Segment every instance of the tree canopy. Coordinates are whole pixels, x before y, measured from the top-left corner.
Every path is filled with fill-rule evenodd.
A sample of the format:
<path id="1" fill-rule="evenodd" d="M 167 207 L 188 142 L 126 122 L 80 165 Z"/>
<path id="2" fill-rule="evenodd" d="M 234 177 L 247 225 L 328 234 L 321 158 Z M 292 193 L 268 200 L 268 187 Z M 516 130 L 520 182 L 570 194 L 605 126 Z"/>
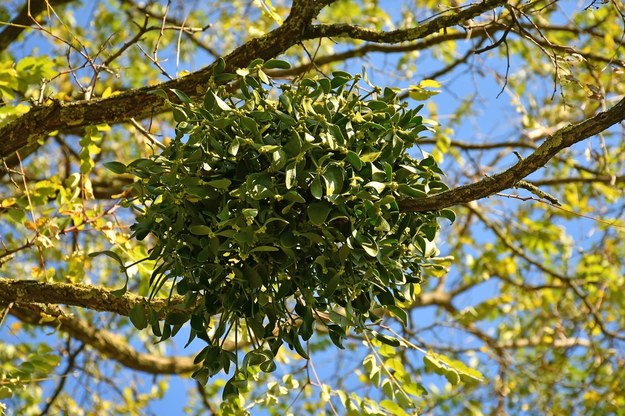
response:
<path id="1" fill-rule="evenodd" d="M 619 1 L 393 1 L 369 0 L 131 1 L 13 0 L 0 6 L 0 403 L 3 414 L 158 414 L 163 407 L 187 414 L 596 414 L 618 414 L 625 405 L 624 211 L 625 9 Z"/>

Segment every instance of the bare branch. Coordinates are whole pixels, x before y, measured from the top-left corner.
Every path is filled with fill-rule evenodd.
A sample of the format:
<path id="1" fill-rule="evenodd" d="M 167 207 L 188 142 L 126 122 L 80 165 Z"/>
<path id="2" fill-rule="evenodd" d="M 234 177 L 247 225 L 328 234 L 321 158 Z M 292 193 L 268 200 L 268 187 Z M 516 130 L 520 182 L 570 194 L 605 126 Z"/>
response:
<path id="1" fill-rule="evenodd" d="M 271 76 L 276 77 L 285 77 L 304 73 L 312 69 L 316 66 L 326 65 L 336 62 L 343 62 L 349 59 L 362 57 L 371 53 L 377 52 L 389 54 L 396 53 L 419 51 L 427 49 L 446 42 L 452 42 L 465 39 L 467 34 L 457 31 L 448 31 L 450 32 L 438 34 L 416 42 L 410 43 L 390 45 L 386 44 L 368 43 L 360 47 L 329 55 L 318 57 L 312 62 L 296 67 L 284 70 L 270 70 L 266 72 Z M 491 36 L 497 31 L 501 29 L 499 26 L 486 26 L 477 28 L 473 32 L 472 38 L 476 39 L 484 40 Z M 472 55 L 474 51 L 469 51 L 467 55 Z"/>
<path id="2" fill-rule="evenodd" d="M 625 120 L 625 97 L 609 110 L 600 113 L 579 123 L 562 128 L 549 137 L 530 155 L 505 171 L 471 184 L 465 185 L 421 199 L 403 200 L 400 204 L 400 208 L 404 211 L 422 212 L 438 210 L 480 199 L 512 187 L 519 181 L 544 166 L 560 151 L 597 134 Z"/>
<path id="3" fill-rule="evenodd" d="M 34 23 L 33 19 L 43 12 L 48 7 L 54 7 L 69 3 L 75 0 L 26 0 L 20 12 L 0 33 L 0 51 L 6 50 L 12 42 L 16 40 L 20 34 Z"/>
<path id="4" fill-rule="evenodd" d="M 181 374 L 190 373 L 199 367 L 193 363 L 193 358 L 184 356 L 180 357 L 163 357 L 150 354 L 143 354 L 138 352 L 130 346 L 127 339 L 116 335 L 106 330 L 97 328 L 85 320 L 64 314 L 60 308 L 33 304 L 16 304 L 11 308 L 10 313 L 21 321 L 35 325 L 52 327 L 67 333 L 74 338 L 81 341 L 108 357 L 117 361 L 128 368 L 152 374 Z M 49 318 L 44 320 L 43 316 Z"/>
<path id="5" fill-rule="evenodd" d="M 484 13 L 506 4 L 508 0 L 487 0 L 450 14 L 442 15 L 416 27 L 391 31 L 378 31 L 348 24 L 315 25 L 305 32 L 304 40 L 315 39 L 325 37 L 345 37 L 379 43 L 388 43 L 393 44 L 421 39 L 427 36 L 448 28 L 459 25 Z"/>

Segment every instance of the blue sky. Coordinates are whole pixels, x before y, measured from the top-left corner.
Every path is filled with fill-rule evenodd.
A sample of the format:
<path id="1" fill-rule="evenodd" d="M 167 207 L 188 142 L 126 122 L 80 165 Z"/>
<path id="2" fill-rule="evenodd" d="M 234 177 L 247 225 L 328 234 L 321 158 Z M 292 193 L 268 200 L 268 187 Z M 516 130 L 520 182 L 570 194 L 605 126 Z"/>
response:
<path id="1" fill-rule="evenodd" d="M 515 125 L 520 116 L 511 103 L 507 91 L 497 97 L 503 87 L 486 70 L 484 76 L 477 76 L 469 71 L 462 70 L 453 72 L 438 79 L 442 86 L 441 93 L 432 98 L 437 108 L 437 120 L 444 125 L 447 115 L 452 113 L 465 98 L 472 97 L 474 115 L 455 128 L 454 139 L 470 142 L 483 140 L 486 136 L 492 139 L 505 139 L 514 138 Z M 426 52 L 419 59 L 418 67 L 414 80 L 401 82 L 401 77 L 389 75 L 397 58 L 380 54 L 373 54 L 367 57 L 367 64 L 371 66 L 367 71 L 372 82 L 382 85 L 391 80 L 394 87 L 407 88 L 410 84 L 432 72 L 440 65 Z M 182 403 L 186 402 L 189 389 L 194 390 L 194 380 L 171 377 L 170 387 L 164 398 L 151 404 L 150 408 L 153 414 L 179 415 Z M 457 307 L 461 308 L 468 305 L 474 305 L 496 294 L 496 282 L 492 281 L 483 284 L 461 296 Z M 321 380 L 331 384 L 334 367 L 333 349 L 314 358 Z M 505 59 L 492 52 L 475 57 L 473 64 L 500 71 L 505 65 Z M 190 355 L 204 346 L 197 341 L 184 351 L 182 347 L 187 335 L 183 330 L 176 342 L 167 345 L 167 350 L 172 353 Z M 420 323 L 424 325 L 435 320 L 433 307 L 418 310 Z M 380 1 L 382 7 L 394 17 L 399 16 L 400 10 L 395 0 Z M 12 342 L 15 336 L 7 331 L 13 321 L 10 317 L 6 324 L 0 330 L 0 340 Z M 362 71 L 363 61 L 355 59 L 347 62 L 347 70 L 357 74 Z M 40 53 L 45 53 L 46 46 L 33 36 L 22 53 L 29 54 L 29 45 L 38 47 Z M 583 237 L 590 224 L 584 226 L 584 221 L 576 221 L 576 229 L 570 230 L 579 237 Z M 56 343 L 55 337 L 38 333 L 35 340 Z M 459 54 L 474 46 L 470 41 L 458 42 Z M 464 336 L 450 330 L 449 334 L 438 334 L 455 338 L 461 343 Z M 440 377 L 428 377 L 427 381 L 442 386 L 445 381 Z M 512 58 L 510 64 L 512 73 L 518 70 L 521 63 Z M 511 165 L 516 162 L 516 157 L 512 154 L 504 160 Z M 84 9 L 88 17 L 92 1 L 86 1 Z M 206 56 L 199 56 L 194 62 L 208 62 Z M 144 380 L 147 387 L 152 381 L 151 376 L 146 376 Z M 171 59 L 167 64 L 175 70 L 175 60 Z M 188 69 L 181 66 L 178 70 L 193 70 L 198 68 L 191 65 Z M 446 247 L 441 246 L 442 255 L 454 254 L 445 251 Z M 510 206 L 514 206 L 519 201 L 509 201 Z M 23 341 L 25 335 L 20 335 L 19 341 Z M 455 163 L 448 158 L 447 163 Z M 76 384 L 79 379 L 71 379 Z M 477 238 L 489 238 L 485 235 Z M 550 94 L 548 88 L 545 93 Z"/>

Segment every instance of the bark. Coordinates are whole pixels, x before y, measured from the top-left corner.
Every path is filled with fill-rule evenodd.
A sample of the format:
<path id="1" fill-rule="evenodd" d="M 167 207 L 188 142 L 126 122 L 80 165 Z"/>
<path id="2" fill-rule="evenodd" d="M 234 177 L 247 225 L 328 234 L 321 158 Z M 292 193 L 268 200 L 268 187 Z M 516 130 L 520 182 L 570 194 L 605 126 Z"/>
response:
<path id="1" fill-rule="evenodd" d="M 127 316 L 132 308 L 138 304 L 148 305 L 159 313 L 159 317 L 163 318 L 169 313 L 175 311 L 179 312 L 182 310 L 190 313 L 192 310 L 183 310 L 184 297 L 175 295 L 169 299 L 149 299 L 129 293 L 127 293 L 120 297 L 115 296 L 111 290 L 99 287 L 70 283 L 48 282 L 41 282 L 33 280 L 19 280 L 0 278 L 0 303 L 39 303 L 75 306 L 100 311 L 112 312 L 119 315 Z"/>

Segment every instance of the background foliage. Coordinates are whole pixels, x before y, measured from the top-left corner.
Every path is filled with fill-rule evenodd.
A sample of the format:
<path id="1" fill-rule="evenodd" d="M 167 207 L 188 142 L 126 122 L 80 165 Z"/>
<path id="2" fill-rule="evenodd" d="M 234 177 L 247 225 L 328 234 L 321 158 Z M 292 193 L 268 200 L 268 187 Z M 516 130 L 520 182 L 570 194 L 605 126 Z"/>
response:
<path id="1" fill-rule="evenodd" d="M 621 2 L 523 2 L 492 0 L 478 3 L 351 0 L 161 2 L 40 0 L 12 1 L 0 5 L 0 144 L 1 170 L 0 245 L 0 403 L 7 414 L 158 414 L 166 405 L 191 414 L 289 413 L 298 414 L 620 414 L 624 398 L 623 212 L 624 14 Z M 186 224 L 202 250 L 219 219 L 241 227 L 262 227 L 261 220 L 289 214 L 317 226 L 357 215 L 339 212 L 349 194 L 348 175 L 364 177 L 357 190 L 371 195 L 368 218 L 379 218 L 376 208 L 413 218 L 452 217 L 450 206 L 458 219 L 416 241 L 417 257 L 441 250 L 405 299 L 390 303 L 374 301 L 376 322 L 368 332 L 355 331 L 347 302 L 315 316 L 291 303 L 284 311 L 303 317 L 304 342 L 287 330 L 281 335 L 292 347 L 275 352 L 275 372 L 265 372 L 253 366 L 230 400 L 221 400 L 227 376 L 195 381 L 189 376 L 200 368 L 193 361 L 207 344 L 195 340 L 184 350 L 185 336 L 199 327 L 197 319 L 184 325 L 196 305 L 183 295 L 194 289 L 164 279 L 151 294 L 149 280 L 162 262 L 149 251 L 157 241 L 140 227 L 147 221 L 123 201 L 138 195 L 131 190 L 169 184 L 164 166 L 181 159 L 215 157 L 207 150 L 194 157 L 193 128 L 223 122 L 215 137 L 231 165 L 221 164 L 210 195 L 189 194 L 191 183 L 177 195 L 186 200 L 184 214 L 198 206 L 219 214 L 218 204 L 235 203 L 225 195 L 243 187 L 284 197 L 263 218 L 265 206 L 252 197 L 234 218 L 191 219 Z M 323 101 L 347 90 L 364 68 L 378 104 L 363 104 L 372 110 L 434 127 L 423 131 L 405 163 L 445 171 L 442 185 L 433 169 L 430 188 L 419 182 L 396 192 L 388 174 L 362 168 L 376 144 L 363 137 L 343 160 L 341 145 L 314 142 L 302 161 L 285 140 L 291 137 L 289 107 L 299 92 L 310 97 L 323 90 Z M 244 135 L 262 139 L 263 116 L 243 112 L 246 84 L 256 106 L 278 109 L 272 122 L 283 137 L 273 143 L 244 141 Z M 223 173 L 235 165 L 250 166 L 257 156 L 262 166 L 290 172 L 278 188 L 246 169 L 235 183 Z M 254 346 L 248 332 L 234 329 L 218 337 L 225 356 L 248 353 Z M 351 267 L 367 256 L 390 262 L 376 234 L 355 244 L 364 252 L 346 261 Z M 266 259 L 278 254 L 265 247 L 240 260 L 247 276 Z M 329 243 L 331 226 L 323 234 L 298 237 L 312 250 Z M 183 333 L 157 344 L 148 322 Z M 322 127 L 329 137 L 349 137 L 346 126 L 336 120 Z M 341 351 L 324 334 L 334 325 L 345 330 Z M 396 171 L 394 158 L 403 156 L 403 144 L 381 156 Z M 253 233 L 240 246 L 272 247 Z M 276 220 L 267 238 L 290 238 Z M 315 257 L 317 270 L 330 267 L 331 255 Z M 347 294 L 352 287 L 338 279 L 336 293 Z M 203 180 L 200 162 L 188 180 Z M 311 204 L 332 208 L 318 218 Z M 196 261 L 201 249 L 184 255 L 185 261 Z M 262 354 L 248 358 L 258 364 L 269 362 Z M 233 109 L 237 119 L 223 114 Z"/>

